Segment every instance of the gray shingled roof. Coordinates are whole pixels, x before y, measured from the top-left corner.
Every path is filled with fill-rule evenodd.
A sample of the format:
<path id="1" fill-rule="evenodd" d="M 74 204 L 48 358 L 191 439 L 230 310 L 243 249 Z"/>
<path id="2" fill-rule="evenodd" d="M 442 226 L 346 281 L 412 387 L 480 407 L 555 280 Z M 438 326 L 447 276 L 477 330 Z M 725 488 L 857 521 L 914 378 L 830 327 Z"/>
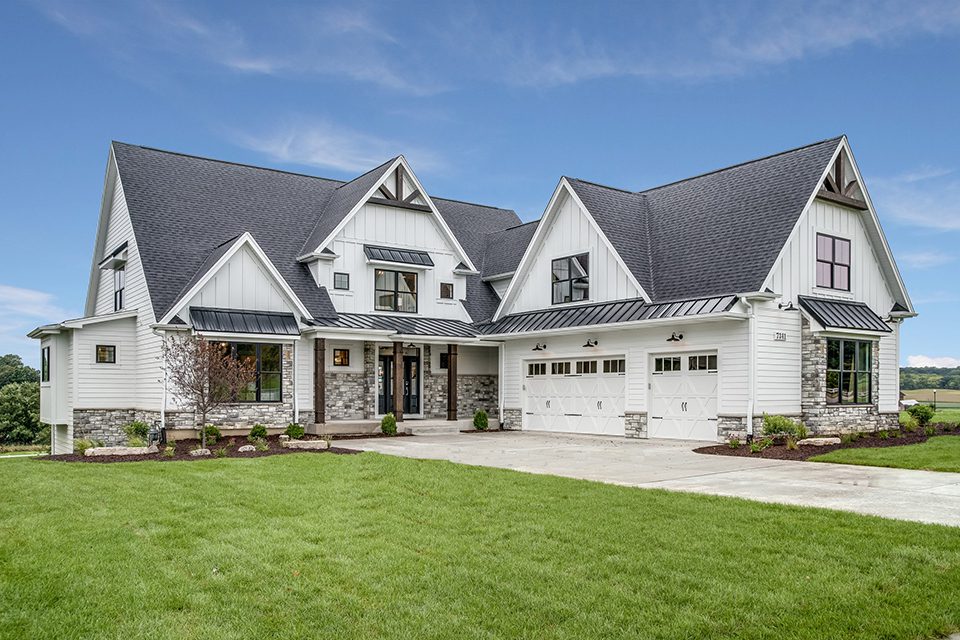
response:
<path id="1" fill-rule="evenodd" d="M 758 290 L 781 250 L 840 141 L 839 137 L 640 192 L 630 192 L 575 179 L 567 179 L 652 300 L 693 298 Z"/>
<path id="2" fill-rule="evenodd" d="M 488 234 L 485 238 L 485 244 L 484 257 L 481 269 L 481 276 L 486 278 L 514 272 L 518 266 L 523 255 L 539 224 L 539 220 L 537 220 Z"/>
<path id="3" fill-rule="evenodd" d="M 249 231 L 314 318 L 333 318 L 338 316 L 325 288 L 317 286 L 306 266 L 295 259 L 317 247 L 311 244 L 313 237 L 325 238 L 393 162 L 395 158 L 349 182 L 340 181 L 239 164 L 114 142 L 113 147 L 156 318 L 161 318 L 243 232 Z M 482 262 L 483 234 L 518 224 L 519 220 L 513 211 L 437 198 L 433 201 L 470 258 L 477 264 Z M 490 318 L 498 302 L 492 290 L 476 276 L 469 276 L 466 309 L 476 321 Z"/>

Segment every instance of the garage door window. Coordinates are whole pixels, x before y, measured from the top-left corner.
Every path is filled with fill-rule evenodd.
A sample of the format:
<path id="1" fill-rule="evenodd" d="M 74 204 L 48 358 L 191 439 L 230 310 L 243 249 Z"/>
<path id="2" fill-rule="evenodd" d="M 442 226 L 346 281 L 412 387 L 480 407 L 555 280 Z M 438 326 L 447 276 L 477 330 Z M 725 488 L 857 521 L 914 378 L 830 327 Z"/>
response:
<path id="1" fill-rule="evenodd" d="M 689 371 L 698 371 L 717 372 L 717 355 L 698 355 L 696 356 L 689 356 L 688 365 Z"/>
<path id="2" fill-rule="evenodd" d="M 597 373 L 597 361 L 592 360 L 590 361 L 578 361 L 576 364 L 576 373 L 580 375 L 587 374 L 593 374 Z"/>
<path id="3" fill-rule="evenodd" d="M 621 374 L 625 373 L 625 359 L 612 359 L 603 361 L 603 373 L 608 374 Z"/>
<path id="4" fill-rule="evenodd" d="M 678 355 L 674 357 L 659 357 L 655 358 L 655 362 L 654 373 L 675 372 L 679 372 L 681 369 L 681 359 Z"/>
<path id="5" fill-rule="evenodd" d="M 568 360 L 568 362 L 557 362 L 551 363 L 551 375 L 569 375 L 571 372 L 571 364 Z"/>
<path id="6" fill-rule="evenodd" d="M 528 363 L 528 377 L 541 376 L 546 375 L 546 363 L 541 362 L 537 363 Z"/>

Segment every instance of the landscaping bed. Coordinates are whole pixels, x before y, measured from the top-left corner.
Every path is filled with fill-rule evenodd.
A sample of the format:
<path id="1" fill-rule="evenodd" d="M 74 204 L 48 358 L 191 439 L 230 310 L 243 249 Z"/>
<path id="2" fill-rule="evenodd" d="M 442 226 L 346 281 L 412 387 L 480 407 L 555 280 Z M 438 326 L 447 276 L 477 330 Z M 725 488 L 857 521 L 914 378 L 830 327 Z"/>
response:
<path id="1" fill-rule="evenodd" d="M 921 429 L 911 432 L 892 430 L 885 432 L 867 433 L 844 438 L 850 440 L 837 445 L 815 446 L 799 446 L 794 449 L 788 448 L 785 439 L 775 439 L 773 444 L 758 452 L 753 451 L 748 443 L 743 443 L 733 447 L 728 444 L 721 444 L 698 448 L 693 451 L 701 454 L 734 456 L 803 461 L 834 451 L 844 449 L 894 447 L 923 443 L 933 437 L 941 435 L 960 435 L 957 425 L 941 423 L 932 425 L 930 435 Z M 764 436 L 757 436 L 755 440 L 761 440 Z M 880 433 L 887 433 L 885 438 Z"/>
<path id="2" fill-rule="evenodd" d="M 241 446 L 250 444 L 246 438 L 233 437 L 222 439 L 212 445 L 208 440 L 207 447 L 212 453 L 207 456 L 194 456 L 189 453 L 193 450 L 200 448 L 200 439 L 179 440 L 171 444 L 175 447 L 172 455 L 165 453 L 164 445 L 159 447 L 159 452 L 155 454 L 107 456 L 87 456 L 79 453 L 45 456 L 44 460 L 67 462 L 80 462 L 103 463 L 151 461 L 192 461 L 222 458 L 252 458 L 297 453 L 312 453 L 354 454 L 360 451 L 338 447 L 330 447 L 324 450 L 287 449 L 281 446 L 279 434 L 265 438 L 267 449 L 247 452 L 238 452 Z M 301 440 L 322 440 L 323 438 L 312 436 L 304 436 Z M 223 454 L 218 453 L 223 448 Z"/>

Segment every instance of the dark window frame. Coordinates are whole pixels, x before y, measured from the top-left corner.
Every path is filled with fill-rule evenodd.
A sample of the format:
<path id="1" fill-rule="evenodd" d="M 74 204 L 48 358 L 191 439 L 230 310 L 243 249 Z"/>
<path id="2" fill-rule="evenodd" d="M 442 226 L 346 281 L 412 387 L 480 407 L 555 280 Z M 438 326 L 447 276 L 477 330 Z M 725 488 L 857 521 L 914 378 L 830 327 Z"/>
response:
<path id="1" fill-rule="evenodd" d="M 116 364 L 116 345 L 99 344 L 95 344 L 95 364 Z M 108 359 L 101 360 L 100 356 L 101 354 L 101 349 L 107 350 L 104 352 L 110 354 Z"/>
<path id="2" fill-rule="evenodd" d="M 586 302 L 590 301 L 590 252 L 584 252 L 551 260 L 551 305 Z M 585 298 L 573 299 L 574 281 L 586 281 Z M 578 260 L 578 264 L 586 264 L 585 276 L 573 276 L 573 261 L 585 257 L 585 263 Z M 560 278 L 556 277 L 557 264 L 566 262 L 567 278 Z M 566 292 L 568 299 L 564 299 L 564 285 L 566 285 Z M 560 296 L 558 300 L 558 284 Z"/>
<path id="3" fill-rule="evenodd" d="M 377 268 L 374 272 L 374 308 L 378 311 L 389 311 L 401 313 L 410 313 L 414 314 L 418 312 L 418 291 L 419 285 L 417 273 L 412 271 L 402 271 Z M 389 289 L 377 288 L 377 278 L 380 273 L 393 275 L 393 288 Z M 401 291 L 399 287 L 401 276 L 412 276 L 414 280 L 414 284 L 413 291 Z M 400 303 L 401 296 L 411 296 L 413 301 L 413 310 L 400 309 Z M 380 305 L 381 295 L 392 294 L 392 306 L 388 307 Z"/>
<path id="4" fill-rule="evenodd" d="M 124 307 L 125 275 L 125 265 L 120 265 L 113 270 L 114 292 L 113 296 L 114 306 L 114 312 L 121 311 Z"/>
<path id="5" fill-rule="evenodd" d="M 334 272 L 333 277 L 333 286 L 334 290 L 343 290 L 350 291 L 350 274 L 346 272 Z M 346 278 L 346 286 L 338 286 L 338 277 L 341 276 Z"/>
<path id="6" fill-rule="evenodd" d="M 852 272 L 851 266 L 852 258 L 852 243 L 850 239 L 823 233 L 817 233 L 815 249 L 816 255 L 816 263 L 815 282 L 817 287 L 849 292 L 851 288 Z M 831 243 L 831 255 L 830 259 L 820 258 L 820 238 L 830 239 Z M 838 242 L 847 244 L 847 263 L 837 262 L 837 246 Z M 829 284 L 821 284 L 819 277 L 819 268 L 821 264 L 829 266 L 830 275 Z M 846 268 L 846 287 L 837 286 L 837 267 Z"/>
<path id="7" fill-rule="evenodd" d="M 41 348 L 41 382 L 49 382 L 51 370 L 50 354 L 51 350 L 49 345 Z"/>
<path id="8" fill-rule="evenodd" d="M 447 299 L 451 300 L 454 299 L 454 284 L 449 282 L 440 282 L 440 299 Z M 449 291 L 449 295 L 445 295 L 445 290 Z"/>
<path id="9" fill-rule="evenodd" d="M 342 367 L 350 367 L 350 349 L 342 348 L 334 348 L 333 351 L 333 366 Z M 338 362 L 338 356 L 344 356 L 345 354 L 345 358 Z"/>
<path id="10" fill-rule="evenodd" d="M 625 358 L 614 358 L 610 359 L 603 359 L 602 373 L 607 374 L 625 375 L 626 369 Z"/>
<path id="11" fill-rule="evenodd" d="M 255 398 L 251 399 L 243 398 L 238 396 L 234 401 L 238 403 L 262 403 L 275 404 L 283 402 L 283 345 L 275 343 L 228 342 L 226 343 L 230 356 L 236 359 L 239 358 L 238 351 L 238 345 L 247 345 L 255 347 L 256 360 L 255 391 Z M 262 347 L 279 347 L 278 371 L 269 370 L 265 372 L 262 368 Z M 279 381 L 278 391 L 280 396 L 276 399 L 262 400 L 263 384 L 263 375 L 277 376 Z"/>
<path id="12" fill-rule="evenodd" d="M 444 370 L 449 369 L 449 352 L 443 351 L 445 352 L 440 352 L 439 357 L 440 355 L 439 362 L 439 369 Z"/>
<path id="13" fill-rule="evenodd" d="M 527 377 L 538 377 L 547 375 L 547 363 L 543 361 L 528 363 Z"/>
<path id="14" fill-rule="evenodd" d="M 862 406 L 873 406 L 875 400 L 873 393 L 873 341 L 836 338 L 828 338 L 826 342 L 827 356 L 825 388 L 825 401 L 827 405 Z M 853 400 L 844 400 L 844 382 L 852 379 Z M 848 368 L 845 364 L 848 347 L 853 347 L 852 368 Z M 866 395 L 865 400 L 860 397 L 861 380 L 865 379 Z M 837 345 L 836 359 L 831 363 L 831 352 L 833 344 Z M 866 361 L 861 358 L 865 349 L 866 355 Z M 835 380 L 835 387 L 831 387 L 831 379 Z M 830 394 L 833 388 L 837 389 L 835 395 Z"/>

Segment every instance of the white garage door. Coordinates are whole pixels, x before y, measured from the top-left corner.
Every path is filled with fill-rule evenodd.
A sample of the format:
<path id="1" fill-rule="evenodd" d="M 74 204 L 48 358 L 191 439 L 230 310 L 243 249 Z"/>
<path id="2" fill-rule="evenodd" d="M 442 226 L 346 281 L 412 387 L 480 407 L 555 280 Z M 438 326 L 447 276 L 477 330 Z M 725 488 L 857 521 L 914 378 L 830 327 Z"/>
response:
<path id="1" fill-rule="evenodd" d="M 701 440 L 717 440 L 717 400 L 718 388 L 717 353 L 678 354 L 660 355 L 651 358 L 650 377 L 651 401 L 648 430 L 649 437 Z"/>
<path id="2" fill-rule="evenodd" d="M 625 379 L 625 359 L 620 357 L 583 360 L 566 360 L 530 362 L 526 364 L 524 413 L 523 428 L 529 430 L 624 436 Z"/>

